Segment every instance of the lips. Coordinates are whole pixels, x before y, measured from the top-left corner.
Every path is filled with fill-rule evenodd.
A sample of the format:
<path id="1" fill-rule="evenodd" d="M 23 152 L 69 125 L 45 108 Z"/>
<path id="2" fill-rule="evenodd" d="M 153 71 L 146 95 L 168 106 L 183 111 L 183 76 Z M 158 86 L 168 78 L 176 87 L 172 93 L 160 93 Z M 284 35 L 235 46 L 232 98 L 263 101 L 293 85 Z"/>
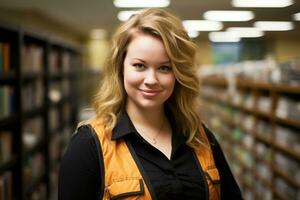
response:
<path id="1" fill-rule="evenodd" d="M 148 96 L 151 97 L 155 96 L 159 94 L 160 90 L 149 90 L 145 89 L 147 90 L 143 89 L 140 89 L 140 90 L 144 96 Z"/>

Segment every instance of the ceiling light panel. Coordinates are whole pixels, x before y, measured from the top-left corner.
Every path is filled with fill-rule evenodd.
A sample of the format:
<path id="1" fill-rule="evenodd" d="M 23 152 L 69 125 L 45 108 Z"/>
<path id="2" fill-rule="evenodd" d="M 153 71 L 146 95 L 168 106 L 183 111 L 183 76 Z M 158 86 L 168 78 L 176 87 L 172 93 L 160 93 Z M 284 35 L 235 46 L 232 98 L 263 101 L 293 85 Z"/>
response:
<path id="1" fill-rule="evenodd" d="M 259 29 L 255 27 L 231 27 L 226 29 L 227 32 L 235 32 L 239 37 L 244 38 L 255 38 L 264 36 L 264 32 Z"/>
<path id="2" fill-rule="evenodd" d="M 199 31 L 189 31 L 187 32 L 190 38 L 195 38 L 199 36 L 200 35 Z"/>
<path id="3" fill-rule="evenodd" d="M 294 3 L 293 0 L 232 0 L 231 4 L 235 7 L 268 7 L 272 8 L 279 7 L 286 7 L 291 5 Z"/>
<path id="4" fill-rule="evenodd" d="M 221 21 L 249 21 L 253 19 L 254 17 L 254 13 L 251 11 L 242 11 L 224 10 L 212 10 L 204 13 L 203 17 L 208 20 Z"/>
<path id="5" fill-rule="evenodd" d="M 288 31 L 293 29 L 294 27 L 293 23 L 288 21 L 258 21 L 254 23 L 254 26 L 258 28 L 263 31 Z"/>
<path id="6" fill-rule="evenodd" d="M 114 0 L 114 3 L 115 7 L 128 8 L 138 8 L 155 7 L 168 7 L 170 3 L 170 0 Z"/>
<path id="7" fill-rule="evenodd" d="M 300 11 L 299 13 L 295 13 L 293 16 L 293 19 L 296 21 L 300 21 Z"/>
<path id="8" fill-rule="evenodd" d="M 220 22 L 215 21 L 201 20 L 184 20 L 183 23 L 183 25 L 187 31 L 187 32 L 192 31 L 217 31 L 222 29 L 223 28 L 223 24 Z"/>
<path id="9" fill-rule="evenodd" d="M 240 41 L 240 37 L 235 33 L 231 32 L 212 32 L 210 33 L 209 34 L 209 40 L 213 42 L 238 42 Z"/>
<path id="10" fill-rule="evenodd" d="M 129 10 L 127 11 L 121 11 L 117 14 L 119 15 L 117 16 L 120 21 L 127 21 L 131 16 L 140 12 L 142 11 L 138 10 Z"/>

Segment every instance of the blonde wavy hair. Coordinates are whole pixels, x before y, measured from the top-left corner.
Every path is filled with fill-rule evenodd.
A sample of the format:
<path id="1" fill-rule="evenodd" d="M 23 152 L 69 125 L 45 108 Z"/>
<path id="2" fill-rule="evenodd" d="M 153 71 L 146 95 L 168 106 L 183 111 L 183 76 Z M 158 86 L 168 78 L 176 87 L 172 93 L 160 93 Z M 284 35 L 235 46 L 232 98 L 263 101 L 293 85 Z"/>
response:
<path id="1" fill-rule="evenodd" d="M 95 97 L 93 105 L 96 113 L 96 119 L 104 125 L 106 131 L 110 133 L 115 126 L 119 115 L 125 108 L 126 98 L 126 94 L 123 83 L 123 62 L 127 52 L 127 48 L 136 32 L 150 35 L 161 39 L 164 45 L 171 62 L 172 67 L 176 80 L 175 88 L 172 94 L 164 105 L 171 111 L 174 116 L 176 123 L 181 125 L 181 131 L 188 139 L 187 144 L 193 147 L 198 143 L 203 143 L 204 139 L 203 135 L 199 129 L 201 122 L 199 114 L 199 104 L 198 100 L 199 94 L 199 81 L 197 75 L 197 69 L 195 61 L 196 51 L 197 47 L 188 36 L 182 24 L 181 20 L 172 14 L 164 10 L 158 9 L 146 9 L 135 15 L 127 21 L 120 25 L 113 37 L 113 42 L 111 50 L 107 58 L 105 67 L 103 72 L 104 76 L 100 89 Z"/>

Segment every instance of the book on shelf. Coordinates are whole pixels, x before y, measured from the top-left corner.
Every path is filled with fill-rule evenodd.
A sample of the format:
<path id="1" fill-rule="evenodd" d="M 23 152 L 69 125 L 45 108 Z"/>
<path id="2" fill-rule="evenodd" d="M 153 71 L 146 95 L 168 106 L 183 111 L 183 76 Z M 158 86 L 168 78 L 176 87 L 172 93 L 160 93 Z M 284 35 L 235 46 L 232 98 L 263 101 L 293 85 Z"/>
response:
<path id="1" fill-rule="evenodd" d="M 71 56 L 69 52 L 64 52 L 62 55 L 62 70 L 65 72 L 69 72 L 71 68 Z"/>
<path id="2" fill-rule="evenodd" d="M 269 96 L 262 96 L 258 98 L 257 105 L 257 109 L 261 112 L 266 113 L 270 113 L 271 110 L 272 100 Z"/>
<path id="3" fill-rule="evenodd" d="M 51 73 L 55 73 L 59 72 L 59 55 L 58 51 L 52 50 L 51 50 L 49 54 L 48 62 L 49 68 L 49 72 Z"/>
<path id="4" fill-rule="evenodd" d="M 32 191 L 32 193 L 28 195 L 28 198 L 32 200 L 36 200 L 47 199 L 47 191 L 46 186 L 45 184 L 41 184 L 37 186 L 38 187 L 33 190 L 35 191 Z"/>
<path id="5" fill-rule="evenodd" d="M 60 134 L 56 134 L 51 138 L 49 146 L 49 156 L 51 164 L 53 167 L 57 163 L 61 156 L 62 148 L 61 143 L 62 145 L 62 139 Z"/>
<path id="6" fill-rule="evenodd" d="M 300 153 L 300 136 L 299 131 L 295 131 L 297 130 L 291 128 L 278 125 L 277 125 L 275 129 L 275 143 L 279 145 L 287 148 L 296 153 Z"/>
<path id="7" fill-rule="evenodd" d="M 272 190 L 265 184 L 261 182 L 257 182 L 255 185 L 255 198 L 253 198 L 253 200 L 258 199 L 269 200 L 273 200 L 274 198 L 272 196 Z"/>
<path id="8" fill-rule="evenodd" d="M 287 199 L 291 200 L 293 199 L 298 200 L 299 198 L 299 189 L 291 187 L 286 181 L 279 177 L 276 177 L 274 181 L 274 188 L 279 194 L 283 196 Z"/>
<path id="9" fill-rule="evenodd" d="M 10 171 L 6 171 L 4 174 L 0 175 L 0 200 L 13 200 L 13 194 L 12 177 L 12 173 Z"/>
<path id="10" fill-rule="evenodd" d="M 65 78 L 64 79 L 63 78 L 61 82 L 62 94 L 65 98 L 66 97 L 70 94 L 71 90 L 70 92 L 71 88 L 71 83 L 69 79 Z"/>
<path id="11" fill-rule="evenodd" d="M 23 184 L 25 188 L 23 189 L 28 189 L 26 188 L 32 184 L 32 183 L 38 179 L 44 174 L 45 170 L 45 157 L 41 152 L 37 152 L 32 155 L 26 157 L 23 161 L 23 167 L 22 165 L 23 171 Z"/>
<path id="12" fill-rule="evenodd" d="M 0 165 L 10 160 L 12 156 L 12 132 L 6 131 L 0 131 Z"/>
<path id="13" fill-rule="evenodd" d="M 10 64 L 10 45 L 9 43 L 1 42 L 0 43 L 0 72 L 9 72 L 11 67 Z"/>
<path id="14" fill-rule="evenodd" d="M 300 59 L 293 59 L 289 61 L 280 65 L 280 82 L 285 84 L 296 85 L 300 85 Z"/>
<path id="15" fill-rule="evenodd" d="M 296 120 L 300 121 L 300 101 L 290 98 L 283 96 L 279 98 L 278 103 L 276 110 L 276 116 L 281 118 L 286 119 Z"/>
<path id="16" fill-rule="evenodd" d="M 275 152 L 274 159 L 274 163 L 277 169 L 281 171 L 282 173 L 286 174 L 296 182 L 300 185 L 300 166 L 299 162 L 298 162 L 292 158 L 283 154 L 280 152 Z"/>
<path id="17" fill-rule="evenodd" d="M 6 117 L 13 113 L 14 113 L 15 109 L 15 97 L 14 90 L 12 87 L 8 86 L 0 86 L 0 119 L 4 117 Z"/>
<path id="18" fill-rule="evenodd" d="M 23 111 L 28 111 L 37 108 L 41 107 L 43 103 L 43 96 L 44 90 L 43 83 L 41 79 L 39 79 L 33 82 L 27 83 L 22 87 L 22 107 Z"/>
<path id="19" fill-rule="evenodd" d="M 48 122 L 49 124 L 49 130 L 53 131 L 59 128 L 61 122 L 60 117 L 60 113 L 58 109 L 59 108 L 53 107 L 49 110 L 48 116 L 49 116 Z"/>
<path id="20" fill-rule="evenodd" d="M 268 163 L 269 162 L 271 161 L 272 157 L 272 150 L 268 146 L 263 143 L 259 142 L 256 142 L 255 147 L 255 151 L 258 157 L 262 160 Z"/>
<path id="21" fill-rule="evenodd" d="M 27 44 L 23 46 L 22 47 L 22 60 L 21 67 L 23 72 L 41 72 L 43 69 L 43 56 L 44 52 L 43 47 L 37 45 L 31 44 Z"/>

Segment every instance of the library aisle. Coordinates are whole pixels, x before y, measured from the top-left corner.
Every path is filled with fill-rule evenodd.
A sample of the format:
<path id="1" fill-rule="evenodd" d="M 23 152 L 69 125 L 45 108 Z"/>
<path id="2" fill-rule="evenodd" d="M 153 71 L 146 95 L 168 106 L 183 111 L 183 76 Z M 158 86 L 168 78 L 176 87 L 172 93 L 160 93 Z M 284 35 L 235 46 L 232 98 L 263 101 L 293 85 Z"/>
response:
<path id="1" fill-rule="evenodd" d="M 114 30 L 123 19 L 118 20 L 117 13 L 126 9 L 117 7 L 112 1 L 99 0 L 90 4 L 75 0 L 71 2 L 65 1 L 29 1 L 2 0 L 0 4 L 0 200 L 57 200 L 58 177 L 61 159 L 71 137 L 79 122 L 93 116 L 93 110 L 89 109 L 93 98 L 102 78 L 101 72 Z M 204 30 L 204 23 L 192 34 L 188 33 L 198 46 L 197 59 L 199 66 L 199 77 L 201 84 L 199 95 L 201 103 L 200 112 L 204 122 L 217 138 L 246 200 L 300 200 L 300 22 L 300 1 L 289 0 L 287 6 L 266 8 L 243 7 L 240 9 L 252 11 L 252 19 L 237 22 L 214 19 L 218 24 L 219 30 Z M 237 10 L 241 8 L 234 5 L 235 0 L 186 1 L 172 0 L 168 3 L 170 10 L 184 19 L 187 26 L 194 20 L 207 20 L 204 13 L 210 10 Z M 236 40 L 225 41 L 218 37 L 216 41 L 212 33 L 222 33 L 238 26 L 254 28 L 255 22 L 265 20 L 287 22 L 284 30 L 275 30 L 275 25 L 267 31 L 267 26 L 262 27 L 258 36 L 247 37 L 245 32 Z"/>

